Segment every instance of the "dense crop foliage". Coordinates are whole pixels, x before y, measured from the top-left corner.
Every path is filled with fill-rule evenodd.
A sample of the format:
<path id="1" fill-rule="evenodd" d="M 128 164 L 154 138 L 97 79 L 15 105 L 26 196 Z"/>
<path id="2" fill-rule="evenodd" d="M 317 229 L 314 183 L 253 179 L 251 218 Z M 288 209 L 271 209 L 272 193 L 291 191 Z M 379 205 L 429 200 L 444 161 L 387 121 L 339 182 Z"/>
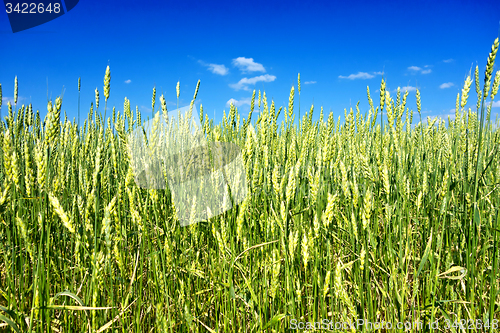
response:
<path id="1" fill-rule="evenodd" d="M 490 121 L 491 104 L 499 88 L 500 72 L 492 73 L 498 43 L 496 39 L 488 60 L 482 90 L 477 67 L 474 77 L 478 99 L 473 108 L 466 107 L 472 80 L 469 75 L 457 99 L 455 120 L 435 118 L 413 124 L 413 113 L 406 105 L 407 93 L 391 97 L 382 79 L 379 105 L 375 107 L 368 91 L 369 113 L 362 116 L 359 109 L 346 111 L 344 122 L 320 111 L 319 120 L 313 121 L 314 106 L 296 123 L 295 118 L 295 89 L 291 90 L 288 105 L 279 109 L 263 95 L 253 96 L 250 115 L 243 121 L 234 105 L 218 126 L 200 109 L 201 124 L 208 142 L 232 142 L 242 148 L 249 194 L 241 204 L 209 220 L 181 228 L 169 190 L 141 189 L 136 185 L 130 163 L 129 134 L 143 123 L 138 108 L 134 114 L 126 97 L 122 115 L 113 108 L 112 117 L 104 118 L 99 110 L 99 92 L 82 127 L 61 117 L 62 99 L 49 103 L 44 121 L 30 106 L 17 106 L 17 77 L 14 106 L 7 104 L 8 113 L 0 123 L 0 321 L 4 328 L 27 332 L 182 332 L 283 331 L 290 328 L 292 319 L 303 322 L 364 320 L 372 322 L 423 322 L 472 320 L 490 325 L 500 318 L 498 265 L 500 221 L 500 130 Z M 110 93 L 110 71 L 107 67 L 103 91 L 106 103 Z M 163 94 L 158 112 L 167 112 Z M 421 113 L 420 94 L 417 89 L 417 112 Z"/>

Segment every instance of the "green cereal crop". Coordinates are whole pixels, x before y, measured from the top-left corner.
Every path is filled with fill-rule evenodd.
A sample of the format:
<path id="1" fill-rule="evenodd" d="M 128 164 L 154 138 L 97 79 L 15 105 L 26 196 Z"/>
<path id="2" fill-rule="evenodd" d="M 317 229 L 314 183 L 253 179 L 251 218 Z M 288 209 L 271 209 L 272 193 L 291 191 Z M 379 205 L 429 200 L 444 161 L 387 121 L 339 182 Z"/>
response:
<path id="1" fill-rule="evenodd" d="M 499 126 L 490 120 L 491 107 L 500 83 L 500 71 L 493 70 L 499 42 L 496 38 L 489 55 L 482 90 L 476 66 L 475 79 L 477 99 L 474 109 L 466 108 L 473 79 L 469 74 L 457 99 L 455 119 L 427 118 L 426 123 L 421 117 L 421 94 L 416 91 L 419 122 L 413 125 L 413 111 L 405 104 L 408 94 L 391 96 L 383 79 L 380 88 L 380 104 L 375 108 L 367 87 L 370 110 L 364 116 L 357 107 L 345 112 L 344 123 L 330 115 L 312 121 L 313 107 L 295 122 L 294 87 L 290 90 L 289 103 L 277 111 L 273 100 L 269 104 L 265 92 L 258 94 L 259 119 L 243 118 L 234 105 L 216 126 L 200 106 L 201 127 L 209 143 L 220 141 L 234 143 L 241 148 L 249 194 L 242 203 L 208 220 L 181 228 L 170 189 L 142 189 L 135 184 L 128 135 L 142 125 L 141 112 L 132 113 L 130 103 L 125 97 L 124 110 L 107 119 L 99 110 L 99 91 L 95 90 L 95 111 L 92 105 L 83 126 L 61 117 L 61 97 L 47 105 L 48 115 L 43 119 L 28 106 L 17 104 L 18 82 L 15 78 L 14 106 L 9 103 L 0 127 L 0 331 L 26 332 L 275 332 L 288 330 L 291 319 L 306 322 L 346 322 L 361 319 L 370 322 L 442 322 L 473 322 L 477 331 L 493 331 L 500 320 L 499 273 L 500 191 Z M 110 93 L 110 70 L 107 66 L 104 81 L 105 111 Z M 167 115 L 166 99 L 161 94 L 158 114 Z M 192 155 L 194 165 L 201 164 L 202 152 Z M 451 332 L 466 332 L 456 325 Z M 174 171 L 163 170 L 166 179 Z M 200 201 L 192 198 L 193 209 Z M 156 95 L 153 89 L 153 116 Z M 255 99 L 254 90 L 251 106 L 253 112 Z M 367 331 L 365 326 L 351 331 Z M 179 82 L 175 93 L 179 99 Z"/>

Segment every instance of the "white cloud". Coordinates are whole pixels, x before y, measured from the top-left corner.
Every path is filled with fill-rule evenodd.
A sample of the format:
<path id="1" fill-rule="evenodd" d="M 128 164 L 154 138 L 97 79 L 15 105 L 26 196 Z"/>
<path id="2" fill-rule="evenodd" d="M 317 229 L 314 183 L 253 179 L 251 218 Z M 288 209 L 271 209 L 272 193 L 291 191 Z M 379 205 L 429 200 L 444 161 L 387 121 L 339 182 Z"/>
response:
<path id="1" fill-rule="evenodd" d="M 2 106 L 6 106 L 8 102 L 9 100 L 12 106 L 13 104 L 14 106 L 14 97 L 2 97 Z M 21 101 L 26 100 L 26 98 L 21 96 L 18 96 L 18 102 L 17 100 L 18 105 L 19 105 Z"/>
<path id="2" fill-rule="evenodd" d="M 221 65 L 217 64 L 208 64 L 201 60 L 196 61 L 203 66 L 208 67 L 208 70 L 215 74 L 220 75 L 227 75 L 229 72 L 228 68 L 223 65 L 222 63 Z"/>
<path id="3" fill-rule="evenodd" d="M 448 83 L 444 83 L 439 86 L 441 88 L 439 89 L 444 89 L 449 88 L 455 85 L 451 82 L 446 82 Z"/>
<path id="4" fill-rule="evenodd" d="M 445 63 L 450 63 L 454 61 L 454 59 L 447 59 L 442 61 Z"/>
<path id="5" fill-rule="evenodd" d="M 209 69 L 212 73 L 224 76 L 225 75 L 227 75 L 229 71 L 227 67 L 224 66 L 226 65 L 212 64 L 208 64 Z"/>
<path id="6" fill-rule="evenodd" d="M 263 75 L 262 75 L 251 78 L 242 78 L 238 83 L 228 85 L 232 88 L 237 91 L 240 90 L 249 90 L 248 85 L 253 85 L 260 81 L 265 82 L 271 82 L 275 80 L 277 76 L 267 74 Z"/>
<path id="7" fill-rule="evenodd" d="M 339 78 L 344 79 L 348 79 L 352 80 L 357 79 L 370 79 L 376 76 L 365 72 L 359 72 L 356 74 L 350 74 L 349 76 L 345 76 L 339 75 Z"/>
<path id="8" fill-rule="evenodd" d="M 152 109 L 147 107 L 143 105 L 141 105 L 140 108 L 142 111 L 147 112 L 151 112 L 152 110 Z"/>
<path id="9" fill-rule="evenodd" d="M 129 78 L 128 80 L 124 81 L 124 83 L 128 84 L 132 82 Z"/>
<path id="10" fill-rule="evenodd" d="M 348 79 L 352 80 L 357 79 L 370 79 L 376 76 L 377 75 L 382 75 L 385 73 L 383 72 L 372 72 L 371 74 L 366 72 L 359 72 L 356 74 L 350 74 L 349 76 L 345 76 L 339 75 L 339 78 L 344 79 Z"/>
<path id="11" fill-rule="evenodd" d="M 243 73 L 254 72 L 266 72 L 266 71 L 263 65 L 259 63 L 254 62 L 253 58 L 238 57 L 238 58 L 232 60 L 233 65 L 239 68 Z"/>
<path id="12" fill-rule="evenodd" d="M 401 88 L 401 90 L 406 92 L 406 91 L 410 92 L 412 91 L 416 91 L 416 87 L 410 86 L 405 86 Z"/>
<path id="13" fill-rule="evenodd" d="M 492 103 L 492 107 L 500 107 L 500 101 L 496 101 Z"/>
<path id="14" fill-rule="evenodd" d="M 230 105 L 232 102 L 234 106 L 239 107 L 240 107 L 245 104 L 250 105 L 251 105 L 251 98 L 245 98 L 238 100 L 231 98 L 231 99 L 227 101 L 226 106 L 230 106 Z"/>
<path id="15" fill-rule="evenodd" d="M 304 82 L 304 84 L 314 84 L 318 82 L 315 81 L 308 81 Z"/>
<path id="16" fill-rule="evenodd" d="M 430 69 L 424 69 L 420 67 L 416 66 L 411 66 L 407 69 L 415 73 L 418 72 L 420 72 L 422 74 L 428 74 L 432 72 L 432 70 Z M 425 68 L 430 67 L 427 65 L 423 67 Z"/>
<path id="17" fill-rule="evenodd" d="M 454 120 L 456 115 L 456 111 L 454 108 L 447 111 L 448 110 L 443 110 L 441 114 L 438 116 L 442 119 L 446 121 L 448 120 L 448 117 L 450 117 L 450 120 Z"/>

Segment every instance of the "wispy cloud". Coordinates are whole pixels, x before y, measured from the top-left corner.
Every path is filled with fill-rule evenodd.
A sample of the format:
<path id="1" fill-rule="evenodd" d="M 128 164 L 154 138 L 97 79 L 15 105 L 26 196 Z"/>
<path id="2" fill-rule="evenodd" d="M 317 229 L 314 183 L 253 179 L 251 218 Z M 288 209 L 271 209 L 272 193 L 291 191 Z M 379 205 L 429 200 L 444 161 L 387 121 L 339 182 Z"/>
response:
<path id="1" fill-rule="evenodd" d="M 492 107 L 500 107 L 500 101 L 496 101 L 492 103 Z"/>
<path id="2" fill-rule="evenodd" d="M 344 79 L 348 79 L 352 80 L 359 79 L 370 79 L 376 76 L 377 75 L 382 75 L 385 73 L 381 72 L 373 72 L 372 74 L 365 72 L 359 72 L 356 74 L 351 74 L 348 76 L 339 75 L 339 78 Z"/>
<path id="3" fill-rule="evenodd" d="M 266 72 L 266 71 L 263 65 L 259 63 L 254 62 L 254 59 L 252 58 L 239 57 L 234 59 L 233 58 L 232 64 L 233 62 L 233 65 L 239 68 L 243 73 L 258 72 Z"/>
<path id="4" fill-rule="evenodd" d="M 242 78 L 238 83 L 228 85 L 232 88 L 237 91 L 240 90 L 251 90 L 247 87 L 250 85 L 254 85 L 258 82 L 271 82 L 275 80 L 277 76 L 266 74 L 262 75 L 251 78 Z"/>
<path id="5" fill-rule="evenodd" d="M 225 74 L 226 76 L 229 72 L 229 69 L 222 64 L 223 65 L 215 64 L 209 64 L 209 69 L 212 73 L 224 76 Z"/>
<path id="6" fill-rule="evenodd" d="M 454 108 L 447 110 L 443 110 L 439 115 L 438 117 L 446 121 L 448 118 L 449 116 L 450 118 L 450 120 L 454 120 L 456 115 L 456 111 L 455 108 Z"/>
<path id="7" fill-rule="evenodd" d="M 208 67 L 208 70 L 215 74 L 224 76 L 225 74 L 226 76 L 229 72 L 229 70 L 225 65 L 221 64 L 207 63 L 202 60 L 198 60 L 198 63 L 202 65 L 203 66 Z"/>
<path id="8" fill-rule="evenodd" d="M 416 87 L 410 86 L 405 86 L 401 88 L 401 91 L 407 92 L 406 91 L 410 92 L 412 91 L 416 91 Z"/>
<path id="9" fill-rule="evenodd" d="M 444 89 L 449 88 L 455 85 L 451 82 L 446 82 L 448 83 L 444 83 L 439 86 L 441 88 L 439 89 Z"/>
<path id="10" fill-rule="evenodd" d="M 452 58 L 444 60 L 442 61 L 445 63 L 450 63 L 454 61 L 454 59 L 450 59 Z"/>
<path id="11" fill-rule="evenodd" d="M 130 79 L 128 79 L 123 82 L 127 84 L 128 84 L 132 82 Z"/>
<path id="12" fill-rule="evenodd" d="M 304 82 L 304 84 L 314 84 L 318 82 L 315 81 L 308 81 Z"/>
<path id="13" fill-rule="evenodd" d="M 2 105 L 5 105 L 4 108 L 9 101 L 10 101 L 11 105 L 14 105 L 14 97 L 2 97 Z M 21 96 L 18 96 L 18 106 L 20 102 L 26 100 L 26 98 Z"/>
<path id="14" fill-rule="evenodd" d="M 251 104 L 251 98 L 245 98 L 238 100 L 231 98 L 231 99 L 227 101 L 226 106 L 230 106 L 231 102 L 234 106 L 238 107 L 242 107 L 241 106 L 246 104 L 249 105 Z"/>
<path id="15" fill-rule="evenodd" d="M 427 65 L 423 68 L 416 66 L 412 66 L 408 67 L 408 70 L 416 74 L 416 73 L 427 74 L 431 73 L 433 71 L 430 69 L 423 69 L 430 66 Z"/>
<path id="16" fill-rule="evenodd" d="M 153 109 L 146 107 L 148 106 L 141 105 L 140 108 L 142 111 L 147 112 L 151 112 L 152 110 Z"/>

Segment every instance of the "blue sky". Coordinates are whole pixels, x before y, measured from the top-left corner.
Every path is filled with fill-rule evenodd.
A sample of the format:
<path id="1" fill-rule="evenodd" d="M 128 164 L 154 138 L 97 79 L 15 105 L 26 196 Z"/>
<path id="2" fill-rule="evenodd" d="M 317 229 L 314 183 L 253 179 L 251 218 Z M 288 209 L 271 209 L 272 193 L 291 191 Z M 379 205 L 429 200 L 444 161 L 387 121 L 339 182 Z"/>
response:
<path id="1" fill-rule="evenodd" d="M 192 98 L 197 81 L 201 80 L 197 101 L 216 122 L 220 121 L 223 110 L 229 111 L 228 103 L 232 98 L 243 115 L 248 115 L 252 89 L 265 89 L 270 103 L 273 98 L 277 106 L 287 106 L 291 86 L 295 84 L 296 94 L 295 110 L 298 111 L 297 73 L 301 73 L 301 112 L 303 116 L 314 102 L 316 119 L 322 105 L 326 115 L 331 110 L 343 120 L 344 108 L 354 107 L 359 99 L 362 113 L 368 110 L 365 87 L 369 86 L 376 105 L 382 74 L 393 97 L 398 86 L 410 91 L 407 105 L 415 111 L 414 124 L 417 120 L 414 87 L 420 87 L 423 116 L 447 116 L 455 106 L 456 95 L 461 90 L 466 75 L 478 65 L 482 83 L 488 53 L 499 32 L 500 1 L 479 1 L 361 2 L 348 2 L 268 1 L 234 2 L 125 0 L 117 1 L 80 0 L 79 4 L 67 14 L 40 26 L 13 34 L 6 13 L 0 13 L 0 80 L 3 90 L 2 116 L 7 113 L 6 100 L 12 100 L 16 74 L 19 81 L 19 104 L 31 104 L 45 116 L 48 93 L 53 101 L 64 89 L 63 108 L 71 119 L 77 116 L 78 102 L 77 78 L 82 80 L 81 105 L 81 121 L 86 117 L 97 86 L 101 97 L 100 111 L 104 112 L 103 79 L 107 64 L 111 68 L 111 89 L 107 115 L 111 114 L 112 107 L 122 111 L 124 98 L 130 98 L 132 109 L 138 104 L 144 119 L 150 114 L 153 85 L 157 88 L 156 108 L 160 107 L 159 96 L 164 92 L 169 111 L 176 108 L 176 82 L 181 81 L 180 107 L 188 105 Z M 473 84 L 468 106 L 475 110 L 476 97 Z M 500 102 L 492 111 L 492 120 L 500 111 Z"/>

